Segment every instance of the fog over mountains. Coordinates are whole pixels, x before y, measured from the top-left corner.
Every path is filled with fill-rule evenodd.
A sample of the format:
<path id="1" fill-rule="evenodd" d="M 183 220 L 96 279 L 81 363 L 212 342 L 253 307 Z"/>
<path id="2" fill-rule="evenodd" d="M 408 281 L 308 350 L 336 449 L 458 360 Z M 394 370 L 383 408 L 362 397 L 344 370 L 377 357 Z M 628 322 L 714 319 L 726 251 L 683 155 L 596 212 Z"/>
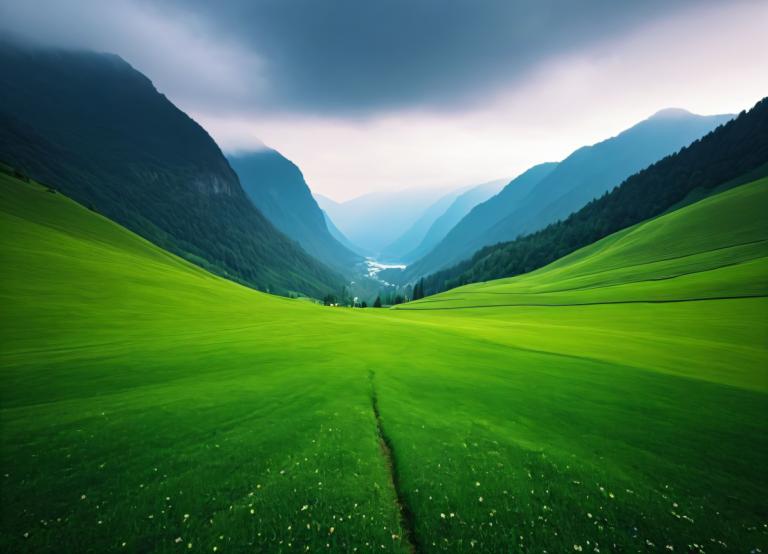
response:
<path id="1" fill-rule="evenodd" d="M 325 217 L 312 194 L 299 168 L 279 153 L 271 149 L 264 149 L 259 151 L 228 156 L 229 162 L 238 175 L 244 190 L 255 206 L 281 231 L 298 242 L 308 253 L 338 270 L 347 273 L 360 261 L 360 256 L 352 251 L 331 235 Z"/>
<path id="2" fill-rule="evenodd" d="M 451 265 L 469 257 L 481 247 L 513 239 L 522 234 L 533 232 L 565 217 L 619 184 L 627 177 L 654 162 L 682 148 L 733 117 L 729 115 L 700 116 L 677 108 L 661 111 L 616 136 L 593 145 L 580 148 L 559 163 L 536 166 L 512 181 L 501 193 L 476 207 L 446 235 L 434 249 L 407 269 L 405 279 L 414 279 Z"/>
<path id="3" fill-rule="evenodd" d="M 312 192 L 299 167 L 275 150 L 267 148 L 224 156 L 205 131 L 162 96 L 145 77 L 116 56 L 30 48 L 3 43 L 2 56 L 5 78 L 2 140 L 4 159 L 47 181 L 53 182 L 161 245 L 210 268 L 264 289 L 315 294 L 339 289 L 359 276 L 364 255 L 385 263 L 407 263 L 405 272 L 386 274 L 397 283 L 408 283 L 467 259 L 483 247 L 531 233 L 561 219 L 618 185 L 628 176 L 687 145 L 732 117 L 728 115 L 700 116 L 681 109 L 664 109 L 613 137 L 578 149 L 561 161 L 537 165 L 515 178 L 459 187 L 419 188 L 365 194 L 341 203 Z M 164 198 L 160 203 L 146 203 L 145 197 Z M 40 99 L 29 92 L 40 89 Z M 181 218 L 182 209 L 191 216 Z"/>
<path id="4" fill-rule="evenodd" d="M 378 256 L 391 244 L 403 235 L 424 213 L 433 204 L 450 191 L 444 188 L 426 188 L 424 189 L 402 190 L 366 194 L 345 202 L 340 203 L 318 194 L 314 195 L 321 208 L 326 211 L 336 225 L 348 239 L 371 255 Z"/>
<path id="5" fill-rule="evenodd" d="M 149 240 L 204 267 L 257 288 L 285 294 L 296 292 L 320 296 L 344 286 L 340 274 L 309 254 L 295 241 L 279 231 L 247 197 L 235 172 L 208 133 L 155 89 L 151 81 L 116 55 L 38 48 L 0 42 L 0 159 L 106 215 Z"/>

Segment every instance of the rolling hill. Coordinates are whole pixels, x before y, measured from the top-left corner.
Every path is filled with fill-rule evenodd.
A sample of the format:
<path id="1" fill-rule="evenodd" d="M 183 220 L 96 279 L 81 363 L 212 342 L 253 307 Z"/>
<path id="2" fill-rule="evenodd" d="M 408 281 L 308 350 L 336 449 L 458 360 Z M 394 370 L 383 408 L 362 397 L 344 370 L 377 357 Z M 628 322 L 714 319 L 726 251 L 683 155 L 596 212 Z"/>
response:
<path id="1" fill-rule="evenodd" d="M 509 242 L 487 247 L 477 252 L 471 259 L 429 276 L 425 281 L 425 292 L 433 293 L 471 282 L 483 281 L 532 271 L 612 233 L 675 208 L 682 203 L 694 201 L 720 188 L 736 185 L 768 174 L 768 99 L 763 99 L 751 109 L 688 146 L 628 178 L 612 191 L 593 201 L 564 220 L 550 225 L 544 229 Z"/>
<path id="2" fill-rule="evenodd" d="M 511 547 L 533 551 L 687 550 L 691 544 L 745 551 L 767 548 L 763 511 L 766 493 L 768 382 L 766 251 L 766 180 L 739 186 L 607 238 L 533 274 L 499 282 L 474 285 L 393 310 L 335 309 L 261 293 L 208 273 L 46 187 L 0 174 L 0 297 L 4 306 L 0 316 L 0 476 L 0 549 L 7 552 L 90 551 L 370 550 L 390 552 L 499 551 Z"/>
<path id="3" fill-rule="evenodd" d="M 338 271 L 349 273 L 362 258 L 338 242 L 330 233 L 323 214 L 312 195 L 299 168 L 279 153 L 270 148 L 259 151 L 228 156 L 228 161 L 237 174 L 245 192 L 256 207 L 282 232 L 299 243 L 305 251 Z"/>
<path id="4" fill-rule="evenodd" d="M 104 214 L 164 248 L 213 271 L 261 289 L 280 293 L 299 292 L 317 297 L 339 290 L 344 282 L 338 274 L 316 260 L 280 232 L 251 204 L 219 148 L 203 129 L 154 88 L 149 79 L 115 55 L 16 46 L 0 40 L 0 159 Z"/>
<path id="5" fill-rule="evenodd" d="M 471 284 L 397 307 L 406 310 L 467 308 L 542 305 L 584 305 L 616 302 L 620 304 L 727 299 L 742 299 L 764 297 L 768 288 L 768 220 L 763 216 L 768 208 L 768 177 L 739 186 L 610 235 L 538 270 L 514 277 Z"/>
<path id="6" fill-rule="evenodd" d="M 509 185 L 512 190 L 507 194 L 500 194 L 479 206 L 457 225 L 435 249 L 408 269 L 404 280 L 413 280 L 471 257 L 480 248 L 502 242 L 513 240 L 519 236 L 536 231 L 567 216 L 608 191 L 636 172 L 689 144 L 730 119 L 732 115 L 699 116 L 682 110 L 663 110 L 617 135 L 594 145 L 580 148 L 556 165 L 547 164 L 534 168 L 520 177 L 521 183 L 514 181 Z M 542 178 L 531 184 L 531 176 L 540 174 Z"/>

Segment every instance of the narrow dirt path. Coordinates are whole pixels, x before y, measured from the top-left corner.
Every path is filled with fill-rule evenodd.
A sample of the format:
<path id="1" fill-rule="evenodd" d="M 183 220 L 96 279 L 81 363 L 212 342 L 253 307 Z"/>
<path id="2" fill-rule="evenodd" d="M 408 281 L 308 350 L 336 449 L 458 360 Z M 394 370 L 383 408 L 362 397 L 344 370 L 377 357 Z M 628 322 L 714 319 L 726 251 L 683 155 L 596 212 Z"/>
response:
<path id="1" fill-rule="evenodd" d="M 389 475 L 390 485 L 394 494 L 396 504 L 399 514 L 400 525 L 403 531 L 403 542 L 411 553 L 418 554 L 422 551 L 419 545 L 415 532 L 414 515 L 404 498 L 400 485 L 396 459 L 393 452 L 392 445 L 382 426 L 378 404 L 378 399 L 375 386 L 375 374 L 372 370 L 368 372 L 371 386 L 371 403 L 376 425 L 376 429 L 380 447 Z"/>

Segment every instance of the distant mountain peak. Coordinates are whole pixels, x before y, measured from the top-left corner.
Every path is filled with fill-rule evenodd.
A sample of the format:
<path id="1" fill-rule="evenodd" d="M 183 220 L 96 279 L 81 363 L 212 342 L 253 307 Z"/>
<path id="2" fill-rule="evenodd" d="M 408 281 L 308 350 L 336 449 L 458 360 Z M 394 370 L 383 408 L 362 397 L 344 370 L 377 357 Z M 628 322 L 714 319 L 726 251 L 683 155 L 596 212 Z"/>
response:
<path id="1" fill-rule="evenodd" d="M 696 115 L 691 112 L 685 109 L 681 108 L 666 108 L 658 111 L 652 115 L 649 119 L 670 119 L 675 118 L 690 117 Z"/>

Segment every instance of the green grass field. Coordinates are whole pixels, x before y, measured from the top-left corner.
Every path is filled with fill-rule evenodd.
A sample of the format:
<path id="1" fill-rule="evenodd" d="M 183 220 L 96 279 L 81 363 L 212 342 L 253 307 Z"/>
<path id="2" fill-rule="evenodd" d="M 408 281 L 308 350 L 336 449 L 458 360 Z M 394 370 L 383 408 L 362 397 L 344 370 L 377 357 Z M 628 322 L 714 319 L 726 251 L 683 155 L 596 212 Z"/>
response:
<path id="1" fill-rule="evenodd" d="M 163 251 L 62 196 L 0 174 L 2 340 L 0 415 L 0 549 L 4 552 L 305 552 L 309 551 L 446 552 L 703 552 L 768 550 L 768 221 L 768 179 L 742 186 L 614 235 L 527 276 L 464 287 L 393 310 L 336 309 L 262 294 L 211 275 Z"/>

